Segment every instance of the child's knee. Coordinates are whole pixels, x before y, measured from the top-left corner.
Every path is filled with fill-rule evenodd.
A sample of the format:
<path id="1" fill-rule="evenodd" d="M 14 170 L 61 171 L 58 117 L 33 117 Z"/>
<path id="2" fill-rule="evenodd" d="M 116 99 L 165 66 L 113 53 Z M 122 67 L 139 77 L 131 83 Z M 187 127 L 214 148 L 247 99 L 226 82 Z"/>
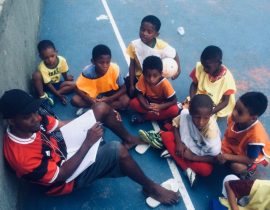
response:
<path id="1" fill-rule="evenodd" d="M 140 107 L 140 103 L 138 99 L 136 98 L 134 98 L 130 100 L 129 103 L 130 107 L 134 110 L 135 110 L 139 109 L 137 108 Z"/>
<path id="2" fill-rule="evenodd" d="M 174 134 L 172 132 L 168 131 L 166 132 L 161 132 L 160 134 L 163 142 L 165 143 L 174 142 Z"/>
<path id="3" fill-rule="evenodd" d="M 230 166 L 231 170 L 236 174 L 240 174 L 246 171 L 247 169 L 247 165 L 240 163 L 231 163 Z"/>
<path id="4" fill-rule="evenodd" d="M 71 100 L 72 101 L 70 101 L 72 105 L 77 107 L 81 107 L 82 101 L 83 99 L 78 95 L 74 95 Z"/>
<path id="5" fill-rule="evenodd" d="M 42 80 L 42 76 L 40 72 L 39 71 L 35 71 L 32 75 L 32 80 L 35 81 Z"/>
<path id="6" fill-rule="evenodd" d="M 121 97 L 120 100 L 122 107 L 123 108 L 127 108 L 129 106 L 130 100 L 128 96 L 126 95 L 125 95 Z"/>

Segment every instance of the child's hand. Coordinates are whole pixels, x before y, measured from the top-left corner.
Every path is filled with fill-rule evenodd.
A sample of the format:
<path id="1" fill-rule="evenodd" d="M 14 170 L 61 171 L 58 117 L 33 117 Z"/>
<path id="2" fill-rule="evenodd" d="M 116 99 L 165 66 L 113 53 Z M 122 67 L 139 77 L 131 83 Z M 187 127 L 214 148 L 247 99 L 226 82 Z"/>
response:
<path id="1" fill-rule="evenodd" d="M 186 146 L 182 143 L 178 143 L 180 144 L 176 144 L 175 154 L 180 157 L 183 157 L 184 155 L 185 149 L 186 151 Z"/>
<path id="2" fill-rule="evenodd" d="M 74 79 L 72 75 L 67 75 L 67 81 L 73 81 Z"/>
<path id="3" fill-rule="evenodd" d="M 220 154 L 216 156 L 216 160 L 219 164 L 223 164 L 227 161 L 226 158 L 225 154 Z"/>
<path id="4" fill-rule="evenodd" d="M 149 105 L 149 109 L 155 112 L 159 112 L 161 109 L 160 105 L 155 103 L 150 103 Z"/>
<path id="5" fill-rule="evenodd" d="M 67 105 L 68 104 L 68 100 L 66 96 L 62 95 L 60 95 L 59 98 L 60 100 L 63 105 Z"/>
<path id="6" fill-rule="evenodd" d="M 194 154 L 187 148 L 186 148 L 183 153 L 183 158 L 187 160 L 194 161 L 193 158 L 194 158 Z"/>

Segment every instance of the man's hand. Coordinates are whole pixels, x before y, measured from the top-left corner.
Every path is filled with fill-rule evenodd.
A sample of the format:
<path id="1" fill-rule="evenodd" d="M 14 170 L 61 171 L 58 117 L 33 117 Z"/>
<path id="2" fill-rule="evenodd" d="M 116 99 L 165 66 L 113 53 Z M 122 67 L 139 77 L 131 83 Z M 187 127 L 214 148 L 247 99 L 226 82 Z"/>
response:
<path id="1" fill-rule="evenodd" d="M 103 131 L 102 124 L 99 122 L 97 122 L 88 130 L 87 135 L 85 141 L 87 141 L 89 143 L 89 147 L 90 147 L 100 139 L 103 135 Z"/>

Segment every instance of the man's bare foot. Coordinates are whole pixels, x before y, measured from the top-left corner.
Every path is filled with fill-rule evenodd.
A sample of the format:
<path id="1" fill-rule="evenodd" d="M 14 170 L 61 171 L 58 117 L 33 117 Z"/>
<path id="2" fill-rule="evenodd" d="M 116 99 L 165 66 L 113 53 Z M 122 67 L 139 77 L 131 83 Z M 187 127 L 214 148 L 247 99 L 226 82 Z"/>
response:
<path id="1" fill-rule="evenodd" d="M 123 144 L 127 149 L 130 149 L 135 146 L 139 144 L 145 144 L 145 142 L 144 142 L 137 136 L 130 136 L 130 138 L 124 141 Z"/>
<path id="2" fill-rule="evenodd" d="M 178 203 L 180 197 L 178 192 L 174 192 L 170 190 L 168 190 L 159 185 L 155 183 L 153 183 L 153 185 L 151 187 L 143 189 L 145 193 L 149 196 L 153 198 L 161 203 L 171 205 Z"/>

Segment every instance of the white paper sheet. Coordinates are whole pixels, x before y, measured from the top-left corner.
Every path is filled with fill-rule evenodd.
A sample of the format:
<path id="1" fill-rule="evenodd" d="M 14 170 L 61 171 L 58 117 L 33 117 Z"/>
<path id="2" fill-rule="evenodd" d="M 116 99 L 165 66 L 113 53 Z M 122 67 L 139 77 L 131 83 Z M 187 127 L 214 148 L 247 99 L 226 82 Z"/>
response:
<path id="1" fill-rule="evenodd" d="M 78 150 L 80 148 L 86 137 L 88 129 L 92 127 L 96 122 L 96 120 L 94 114 L 92 110 L 89 110 L 79 117 L 73 120 L 67 124 L 60 128 L 67 147 L 67 159 L 71 158 Z M 93 163 L 95 162 L 97 152 L 100 142 L 103 139 L 101 138 L 92 146 L 79 166 L 76 170 L 65 182 L 69 182 L 76 178 L 79 175 L 87 168 Z"/>

